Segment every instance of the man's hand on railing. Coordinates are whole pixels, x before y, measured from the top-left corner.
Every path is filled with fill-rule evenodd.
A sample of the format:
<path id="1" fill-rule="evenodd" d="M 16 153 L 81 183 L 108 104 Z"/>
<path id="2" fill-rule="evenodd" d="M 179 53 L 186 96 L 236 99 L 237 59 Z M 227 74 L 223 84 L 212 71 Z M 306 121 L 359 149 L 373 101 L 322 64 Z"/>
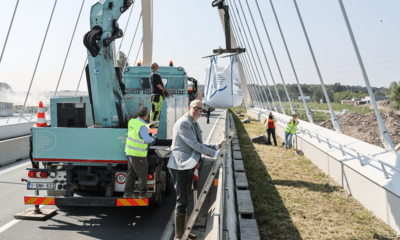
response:
<path id="1" fill-rule="evenodd" d="M 219 145 L 219 148 L 223 147 L 221 146 L 227 141 L 222 141 Z"/>

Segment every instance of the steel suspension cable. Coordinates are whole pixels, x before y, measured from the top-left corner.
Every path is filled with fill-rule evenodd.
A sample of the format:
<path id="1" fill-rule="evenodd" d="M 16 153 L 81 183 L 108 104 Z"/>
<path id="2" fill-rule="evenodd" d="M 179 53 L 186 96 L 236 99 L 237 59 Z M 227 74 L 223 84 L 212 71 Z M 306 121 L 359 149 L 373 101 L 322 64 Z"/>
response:
<path id="1" fill-rule="evenodd" d="M 250 51 L 254 64 L 260 79 L 261 84 L 263 87 L 264 93 L 265 91 L 265 87 L 263 84 L 261 79 L 262 79 L 258 69 L 257 63 L 256 63 L 253 52 L 244 27 L 239 11 L 237 7 L 236 2 L 235 0 L 231 0 L 234 2 L 235 6 L 241 25 L 242 29 L 243 29 L 244 35 L 246 39 L 247 45 Z M 268 90 L 270 94 L 271 99 L 274 107 L 276 110 L 276 107 L 275 102 L 266 77 L 263 69 L 261 63 L 260 58 L 259 60 L 260 66 L 262 71 L 264 75 L 265 81 L 267 85 Z M 258 56 L 257 50 L 256 52 L 257 56 Z M 268 95 L 265 92 L 266 96 Z M 271 105 L 270 108 L 272 109 Z M 239 2 L 240 4 L 240 1 Z M 236 15 L 235 16 L 236 18 Z M 237 19 L 236 20 L 237 22 Z M 251 35 L 251 32 L 250 33 Z M 268 102 L 269 104 L 269 101 Z"/>
<path id="2" fill-rule="evenodd" d="M 118 53 L 119 54 L 121 48 L 123 43 L 124 38 L 126 34 L 125 35 L 130 19 L 134 6 L 134 5 L 136 1 L 134 1 L 132 5 L 130 13 L 128 18 L 127 23 L 126 25 L 123 34 L 124 32 L 123 38 L 122 36 L 121 42 L 119 46 Z"/>
<path id="3" fill-rule="evenodd" d="M 250 71 L 248 65 L 247 55 L 245 54 L 240 54 L 243 55 L 241 59 L 242 59 L 242 61 L 245 65 L 246 69 L 248 73 L 247 73 L 249 77 L 249 82 L 250 80 L 252 85 L 253 83 L 253 90 L 257 95 L 259 99 L 259 107 L 262 108 L 269 109 L 267 108 L 265 104 L 265 100 L 263 101 L 262 101 L 260 96 L 263 96 L 259 88 L 257 90 L 257 86 L 254 84 L 252 79 L 255 79 L 255 75 L 254 68 L 252 68 L 253 72 Z M 235 39 L 237 39 L 239 44 L 242 46 L 245 46 L 243 45 L 238 33 L 236 32 L 238 31 L 234 22 L 232 20 L 233 32 L 235 35 Z M 262 107 L 260 105 L 262 102 L 264 106 Z M 254 78 L 253 76 L 254 73 Z M 267 95 L 266 97 L 268 97 Z"/>
<path id="4" fill-rule="evenodd" d="M 249 76 L 251 75 L 247 72 L 249 72 L 247 68 L 247 63 L 244 61 L 246 61 L 243 56 L 240 56 L 243 54 L 239 54 L 239 56 L 240 60 L 245 68 L 246 73 L 248 81 L 252 84 L 252 85 L 254 85 Z M 232 28 L 235 39 L 237 39 L 239 47 L 240 46 L 242 46 L 240 39 L 239 40 L 238 35 L 235 28 Z M 259 105 L 261 102 L 259 98 L 259 97 L 255 91 L 252 86 L 251 90 L 253 91 L 253 95 L 256 94 L 254 95 L 258 98 L 255 98 L 256 102 L 257 100 L 258 106 L 259 107 L 261 106 Z M 235 26 L 233 23 L 231 26 Z"/>
<path id="5" fill-rule="evenodd" d="M 246 1 L 246 3 L 252 20 L 257 36 L 263 53 L 265 61 L 266 61 L 269 72 L 272 80 L 274 84 L 275 90 L 282 109 L 283 107 L 283 105 L 280 96 L 278 92 L 274 78 L 267 58 L 264 50 L 263 45 L 261 41 L 260 36 L 258 32 L 257 27 L 254 20 L 250 7 L 247 0 Z M 279 71 L 280 72 L 282 81 L 285 86 L 285 83 L 281 73 L 280 70 L 278 63 L 277 63 Z M 294 109 L 292 104 L 290 104 L 293 114 L 295 113 L 295 109 Z M 256 48 L 255 44 L 254 47 Z M 269 40 L 269 37 L 268 38 Z M 254 45 L 254 42 L 253 43 Z"/>
<path id="6" fill-rule="evenodd" d="M 247 59 L 248 54 L 243 54 L 243 58 L 247 68 L 249 69 L 247 70 L 251 75 L 253 79 L 256 79 L 256 74 L 253 66 L 251 63 L 250 57 L 248 58 Z M 243 36 L 241 32 L 240 33 L 241 38 L 240 38 L 238 33 L 237 32 L 241 30 L 240 29 L 237 25 L 233 24 L 233 25 L 237 30 L 236 29 L 236 34 L 239 41 L 242 46 L 246 46 L 244 43 Z M 255 84 L 255 86 L 258 91 L 260 96 L 264 97 L 264 95 L 265 93 L 265 96 L 268 100 L 268 96 L 266 93 L 264 88 L 264 94 L 262 92 L 260 89 L 260 86 Z M 266 109 L 272 109 L 271 105 L 269 103 L 269 108 L 265 106 Z M 249 65 L 251 66 L 251 72 Z M 264 101 L 264 106 L 265 104 L 265 99 Z M 236 18 L 235 20 L 237 20 Z M 242 41 L 241 39 L 242 37 Z"/>
<path id="7" fill-rule="evenodd" d="M 257 84 L 255 84 L 256 75 L 255 74 L 254 68 L 252 68 L 252 70 L 253 72 L 250 71 L 250 69 L 249 65 L 252 66 L 249 62 L 251 61 L 248 59 L 246 53 L 245 55 L 244 53 L 242 58 L 245 65 L 246 69 L 251 77 L 250 78 L 251 82 L 252 80 L 252 84 L 253 84 L 257 94 L 259 95 L 260 101 L 264 106 L 260 108 L 271 109 L 272 109 L 270 104 L 269 107 L 269 108 L 265 105 L 266 101 L 264 100 L 266 99 L 262 100 L 264 97 L 264 96 L 261 90 L 259 85 Z M 269 96 L 265 95 L 266 98 L 269 98 L 267 97 Z M 265 91 L 264 92 L 265 94 Z"/>
<path id="8" fill-rule="evenodd" d="M 0 57 L 0 64 L 5 50 L 8 39 L 13 23 L 16 12 L 19 2 L 19 0 L 17 0 L 17 1 L 14 11 L 13 15 L 9 28 L 6 38 L 3 48 L 2 53 Z"/>
<path id="9" fill-rule="evenodd" d="M 31 88 L 35 75 L 41 55 L 43 49 L 47 36 L 48 31 L 52 20 L 53 15 L 57 2 L 57 0 L 55 0 L 55 2 L 53 8 L 48 25 L 46 31 L 45 35 L 40 51 L 38 58 L 31 81 L 29 87 L 23 107 L 21 111 L 20 116 L 24 114 L 26 104 Z"/>
<path id="10" fill-rule="evenodd" d="M 245 83 L 246 81 L 246 86 L 249 80 L 249 76 L 248 78 L 247 71 L 246 73 L 244 67 L 243 63 L 242 58 L 239 53 L 238 56 L 238 57 L 240 61 L 240 68 L 241 66 L 243 73 Z M 253 89 L 251 88 L 247 88 L 249 89 L 249 93 L 252 101 L 252 106 L 255 106 L 255 103 L 258 108 L 259 106 L 257 100 L 254 95 Z M 231 27 L 232 33 L 235 34 L 235 32 L 233 28 Z M 236 46 L 241 46 L 238 43 L 238 41 L 234 41 L 236 42 Z M 232 27 L 232 22 L 230 22 L 230 27 L 231 25 Z M 236 37 L 233 38 L 236 40 Z"/>
<path id="11" fill-rule="evenodd" d="M 266 109 L 272 109 L 271 105 L 269 101 L 268 96 L 265 90 L 265 86 L 262 83 L 260 74 L 251 48 L 249 44 L 249 48 L 253 61 L 254 64 L 249 64 L 255 75 L 255 71 L 253 65 L 255 65 L 257 71 L 261 84 L 261 86 L 260 86 L 263 90 L 264 91 L 264 95 L 262 93 L 261 95 L 264 100 L 264 103 L 263 103 L 265 106 L 265 100 L 264 96 L 265 94 L 269 108 L 267 106 Z M 244 39 L 243 36 L 242 31 L 241 33 L 240 29 L 236 15 L 235 11 L 230 11 L 234 14 L 234 18 L 236 22 L 237 28 L 237 33 L 238 31 L 243 39 Z M 271 99 L 274 104 L 274 102 L 273 97 L 269 88 L 268 82 L 266 82 L 269 90 Z M 257 79 L 255 76 L 255 81 L 259 84 Z M 243 46 L 246 47 L 248 47 L 244 44 L 244 40 L 243 42 Z M 239 13 L 238 11 L 239 19 L 240 17 Z M 242 29 L 244 30 L 243 26 L 242 24 Z M 245 34 L 245 35 L 247 39 L 246 32 Z M 231 2 L 230 5 L 232 5 Z M 276 109 L 275 105 L 274 106 Z"/>
<path id="12" fill-rule="evenodd" d="M 246 56 L 245 54 L 241 54 L 238 56 L 242 55 L 241 57 L 241 61 L 243 64 L 247 72 L 248 78 L 250 82 L 253 86 L 252 87 L 253 91 L 255 91 L 256 95 L 258 98 L 258 107 L 267 109 L 269 108 L 265 105 L 265 101 L 266 100 L 262 101 L 260 96 L 263 94 L 259 94 L 260 89 L 257 89 L 257 86 L 254 84 L 252 79 L 254 78 L 253 75 L 250 75 L 251 71 L 248 70 L 247 58 L 245 58 Z M 244 46 L 240 43 L 240 39 L 237 36 L 239 35 L 235 32 L 235 28 L 232 28 L 235 38 L 235 39 L 239 39 L 238 40 L 239 45 Z M 236 26 L 232 24 L 231 26 Z M 259 105 L 262 104 L 263 104 L 263 106 Z M 254 72 L 254 69 L 253 70 Z M 255 74 L 254 75 L 255 77 Z"/>
<path id="13" fill-rule="evenodd" d="M 250 90 L 253 96 L 254 101 L 257 103 L 257 107 L 260 107 L 259 102 L 258 96 L 255 93 L 253 87 L 251 87 Z M 246 84 L 247 82 L 253 85 L 250 81 L 250 79 L 247 72 L 247 68 L 246 70 L 244 70 L 247 81 L 246 80 Z M 243 59 L 240 55 L 239 57 L 240 61 L 243 63 L 244 63 Z"/>
<path id="14" fill-rule="evenodd" d="M 143 40 L 143 36 L 141 42 L 141 43 L 139 47 L 138 52 L 136 56 L 135 63 L 137 60 L 138 56 L 140 52 L 141 46 L 142 48 Z"/>
<path id="15" fill-rule="evenodd" d="M 359 63 L 363 76 L 365 82 L 368 90 L 369 95 L 371 98 L 372 105 L 373 105 L 379 128 L 380 132 L 381 140 L 386 150 L 396 153 L 392 139 L 382 118 L 380 112 L 376 103 L 375 97 L 371 88 L 367 73 L 366 72 L 361 55 L 360 54 L 355 38 L 345 9 L 342 0 L 338 0 L 348 31 Z"/>
<path id="16" fill-rule="evenodd" d="M 247 29 L 248 31 L 254 47 L 255 49 L 256 54 L 265 79 L 267 83 L 267 79 L 263 68 L 261 62 L 257 49 L 256 45 L 255 44 L 254 39 L 251 32 L 246 16 L 244 12 L 243 7 L 240 1 L 238 1 L 243 15 L 243 17 L 246 23 Z M 291 104 L 290 97 L 287 91 L 285 84 L 283 85 L 287 95 L 290 105 L 291 106 L 292 106 Z M 283 106 L 284 105 L 281 105 L 282 111 L 285 115 L 286 113 L 286 112 Z M 246 34 L 245 34 L 247 42 L 248 42 L 248 39 Z M 273 82 L 276 86 L 274 79 Z M 269 69 L 269 65 L 267 61 L 267 63 Z M 270 69 L 270 71 L 272 77 L 272 73 Z M 237 9 L 236 2 L 235 4 L 235 5 Z M 272 93 L 270 92 L 270 93 L 272 97 Z M 274 107 L 275 105 L 275 100 L 274 102 Z M 241 24 L 243 24 L 242 22 L 241 20 Z M 244 29 L 243 25 L 242 28 Z M 234 2 L 236 1 L 234 0 L 233 0 Z M 251 44 L 249 43 L 248 43 L 249 45 Z M 270 90 L 269 88 L 269 92 Z"/>
<path id="17" fill-rule="evenodd" d="M 85 0 L 83 0 L 82 3 L 80 10 L 75 26 L 70 42 L 65 59 L 63 65 L 59 78 L 55 91 L 54 96 L 55 98 L 56 96 L 60 81 L 61 80 L 64 69 L 69 53 L 74 37 L 76 30 L 81 14 L 82 10 Z"/>
<path id="18" fill-rule="evenodd" d="M 331 105 L 331 103 L 321 74 L 314 53 L 303 22 L 296 0 L 293 0 L 299 19 L 305 36 L 311 55 L 320 80 L 323 91 L 328 105 L 330 110 L 333 125 L 337 133 L 342 133 L 340 127 L 339 122 Z"/>
<path id="19" fill-rule="evenodd" d="M 272 0 L 270 0 L 270 3 L 277 23 L 281 36 L 283 42 L 290 62 L 296 81 L 300 92 L 303 99 L 303 103 L 304 103 L 307 115 L 307 117 L 310 123 L 314 123 L 313 120 L 311 112 L 305 100 L 303 92 L 299 82 L 297 74 L 292 61 L 291 56 L 289 51 L 282 31 L 280 25 L 275 9 L 273 5 Z M 257 0 L 255 0 L 261 18 L 264 26 L 265 31 L 267 35 L 272 51 L 277 65 L 282 78 L 282 74 L 275 54 L 269 35 L 262 15 Z"/>
<path id="20" fill-rule="evenodd" d="M 83 67 L 83 68 L 80 78 L 79 82 L 78 83 L 78 84 L 74 97 L 76 97 L 77 93 L 78 90 L 80 85 L 83 74 L 85 70 L 86 65 L 88 60 L 88 58 L 87 56 Z"/>
<path id="21" fill-rule="evenodd" d="M 249 83 L 250 83 L 250 79 L 248 74 L 247 71 L 247 70 L 244 65 L 244 61 L 242 57 L 242 55 L 241 57 L 239 53 L 239 59 L 242 64 L 242 66 L 245 78 L 246 84 Z M 250 88 L 249 89 L 250 93 L 254 102 L 256 103 L 257 107 L 259 107 L 258 103 L 259 99 L 256 97 L 259 97 L 255 95 L 254 90 L 252 87 Z"/>
<path id="22" fill-rule="evenodd" d="M 257 93 L 257 89 L 256 86 L 253 81 L 251 77 L 248 77 L 249 81 L 252 86 L 252 91 L 256 94 L 258 106 L 260 108 L 265 108 L 265 106 L 262 106 L 259 104 L 263 103 L 261 100 L 259 93 L 258 91 Z M 248 70 L 247 63 L 245 63 L 245 61 L 243 57 L 241 57 L 241 61 L 244 63 L 245 67 L 246 74 L 249 76 Z"/>
<path id="23" fill-rule="evenodd" d="M 136 35 L 141 19 L 142 15 L 142 12 L 141 12 L 139 17 L 137 25 L 135 31 L 133 38 L 131 42 L 131 44 L 127 55 L 126 56 L 127 59 L 124 65 L 123 72 L 124 73 L 125 73 L 125 69 L 127 65 L 128 61 L 128 58 L 130 54 L 132 48 Z M 135 62 L 134 63 L 135 65 Z"/>

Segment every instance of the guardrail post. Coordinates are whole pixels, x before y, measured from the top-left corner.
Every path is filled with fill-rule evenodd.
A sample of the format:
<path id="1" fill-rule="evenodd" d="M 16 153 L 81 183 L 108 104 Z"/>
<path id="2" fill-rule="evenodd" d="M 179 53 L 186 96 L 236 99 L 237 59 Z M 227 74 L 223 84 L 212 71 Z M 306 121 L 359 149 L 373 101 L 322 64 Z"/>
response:
<path id="1" fill-rule="evenodd" d="M 328 138 L 326 139 L 327 141 L 327 143 L 330 149 L 332 148 Z"/>
<path id="2" fill-rule="evenodd" d="M 345 156 L 345 153 L 341 144 L 339 144 L 340 148 L 342 152 L 343 156 Z"/>
<path id="3" fill-rule="evenodd" d="M 381 163 L 382 168 L 386 179 L 389 179 L 389 176 L 385 168 L 384 164 Z"/>
<path id="4" fill-rule="evenodd" d="M 357 151 L 358 158 L 360 162 L 361 165 L 364 166 L 364 163 L 361 158 L 361 156 Z"/>
<path id="5" fill-rule="evenodd" d="M 319 144 L 321 142 L 319 137 L 317 133 L 316 132 L 316 137 L 317 137 Z"/>

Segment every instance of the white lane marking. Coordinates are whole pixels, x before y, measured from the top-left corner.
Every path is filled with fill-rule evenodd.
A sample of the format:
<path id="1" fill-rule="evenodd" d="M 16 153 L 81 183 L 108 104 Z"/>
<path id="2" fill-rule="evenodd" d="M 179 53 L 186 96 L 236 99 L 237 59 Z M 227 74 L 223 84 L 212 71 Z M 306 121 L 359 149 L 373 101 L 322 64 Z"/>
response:
<path id="1" fill-rule="evenodd" d="M 5 225 L 1 227 L 0 228 L 0 233 L 1 233 L 14 225 L 20 221 L 22 220 L 19 219 L 15 219 L 11 221 Z M 41 208 L 46 205 L 40 205 L 39 208 Z"/>
<path id="2" fill-rule="evenodd" d="M 212 134 L 214 131 L 219 120 L 224 112 L 223 110 L 222 112 L 216 121 L 212 129 L 211 130 L 209 135 L 205 143 L 208 144 L 211 139 Z"/>
<path id="3" fill-rule="evenodd" d="M 174 217 L 175 209 L 172 213 L 170 218 L 164 231 L 160 240 L 169 240 L 171 237 L 174 231 L 174 227 L 173 225 L 174 221 Z M 217 124 L 219 120 L 224 112 L 225 111 L 223 111 L 218 118 L 214 124 L 214 125 L 208 136 L 208 137 L 205 143 L 208 144 L 214 131 Z"/>
<path id="4" fill-rule="evenodd" d="M 11 221 L 5 225 L 0 228 L 0 233 L 1 233 L 12 226 L 20 221 L 20 220 L 15 219 Z"/>
<path id="5" fill-rule="evenodd" d="M 28 159 L 24 160 L 22 160 L 10 166 L 5 167 L 1 167 L 0 170 L 0 175 L 14 170 L 28 165 L 31 164 L 30 160 Z"/>

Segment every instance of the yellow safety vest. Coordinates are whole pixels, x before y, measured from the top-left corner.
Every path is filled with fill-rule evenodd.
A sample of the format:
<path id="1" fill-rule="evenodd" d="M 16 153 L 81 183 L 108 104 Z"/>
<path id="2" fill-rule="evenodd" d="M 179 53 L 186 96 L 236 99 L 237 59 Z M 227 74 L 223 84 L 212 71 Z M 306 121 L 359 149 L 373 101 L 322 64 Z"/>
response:
<path id="1" fill-rule="evenodd" d="M 139 132 L 141 127 L 144 126 L 146 127 L 144 123 L 138 119 L 131 119 L 128 124 L 128 137 L 126 138 L 126 142 L 125 151 L 127 155 L 139 157 L 147 157 L 147 149 L 148 145 L 144 140 L 139 137 Z"/>
<path id="2" fill-rule="evenodd" d="M 285 131 L 289 133 L 296 134 L 297 126 L 294 122 L 293 120 L 292 122 L 288 124 L 285 130 Z"/>

